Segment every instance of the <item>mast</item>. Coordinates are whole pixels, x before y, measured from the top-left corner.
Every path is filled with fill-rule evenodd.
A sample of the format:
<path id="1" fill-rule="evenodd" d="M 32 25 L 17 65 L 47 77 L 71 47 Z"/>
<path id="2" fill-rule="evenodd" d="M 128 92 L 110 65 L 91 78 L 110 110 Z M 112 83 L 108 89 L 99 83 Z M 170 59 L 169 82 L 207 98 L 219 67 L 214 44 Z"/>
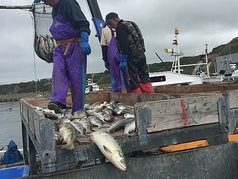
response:
<path id="1" fill-rule="evenodd" d="M 177 64 L 178 70 L 179 75 L 180 73 L 180 56 L 179 58 L 180 54 L 179 50 L 178 37 L 179 32 L 178 28 L 175 28 L 175 40 L 173 40 L 173 45 L 175 45 L 176 46 L 175 57 Z"/>
<path id="2" fill-rule="evenodd" d="M 210 74 L 208 62 L 207 52 L 207 48 L 208 44 L 205 44 L 205 57 L 207 70 L 207 77 L 210 78 Z"/>

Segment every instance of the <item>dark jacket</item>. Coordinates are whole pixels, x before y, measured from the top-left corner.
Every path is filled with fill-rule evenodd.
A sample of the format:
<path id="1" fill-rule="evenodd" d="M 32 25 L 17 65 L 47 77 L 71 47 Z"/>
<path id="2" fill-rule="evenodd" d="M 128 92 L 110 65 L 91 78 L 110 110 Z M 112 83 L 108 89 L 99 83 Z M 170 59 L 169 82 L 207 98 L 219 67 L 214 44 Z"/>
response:
<path id="1" fill-rule="evenodd" d="M 81 32 L 84 31 L 88 32 L 88 34 L 90 34 L 89 23 L 86 18 L 81 9 L 77 1 L 75 0 L 60 0 L 58 4 L 53 8 L 52 15 L 54 17 L 58 15 L 58 14 L 62 14 L 73 26 Z"/>
<path id="2" fill-rule="evenodd" d="M 139 28 L 136 24 L 135 22 L 130 21 L 126 21 L 120 20 L 117 27 L 116 31 L 117 35 L 118 48 L 121 54 L 124 54 L 134 57 L 145 52 L 144 40 L 141 32 Z"/>
<path id="3" fill-rule="evenodd" d="M 3 164 L 6 165 L 4 164 L 9 164 L 19 162 L 22 160 L 23 160 L 23 156 L 17 148 L 17 146 L 14 141 L 10 141 L 8 146 L 8 150 L 4 153 L 4 157 Z M 15 147 L 15 150 L 11 150 L 12 147 Z"/>

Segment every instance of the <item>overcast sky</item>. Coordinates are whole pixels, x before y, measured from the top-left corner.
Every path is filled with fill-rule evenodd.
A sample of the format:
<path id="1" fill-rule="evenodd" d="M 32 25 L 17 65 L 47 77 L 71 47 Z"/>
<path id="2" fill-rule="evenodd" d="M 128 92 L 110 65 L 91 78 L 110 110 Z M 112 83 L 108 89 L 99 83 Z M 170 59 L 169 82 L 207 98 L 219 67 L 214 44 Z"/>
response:
<path id="1" fill-rule="evenodd" d="M 147 63 L 159 63 L 160 61 L 155 54 L 157 52 L 164 61 L 171 61 L 174 59 L 170 54 L 164 54 L 164 48 L 175 48 L 172 44 L 174 37 L 174 28 L 179 28 L 180 33 L 178 36 L 179 47 L 185 56 L 197 55 L 204 54 L 205 44 L 208 44 L 208 53 L 210 53 L 214 47 L 227 43 L 238 36 L 237 10 L 238 6 L 237 0 L 183 0 L 179 1 L 171 0 L 121 0 L 117 1 L 107 0 L 97 0 L 103 17 L 109 12 L 113 11 L 118 13 L 120 18 L 126 20 L 131 20 L 136 22 L 142 31 L 145 41 L 146 49 Z M 36 79 L 51 78 L 52 68 L 52 64 L 49 64 L 38 58 L 34 51 L 33 45 L 34 35 L 34 29 L 32 15 L 29 11 L 22 10 L 0 9 L 0 63 L 0 85 L 7 84 L 31 81 Z M 93 52 L 88 57 L 88 73 L 97 73 L 105 70 L 102 58 L 101 51 L 98 40 L 95 36 L 95 27 L 91 20 L 91 15 L 86 4 L 86 0 L 77 0 L 90 23 L 91 30 L 90 43 Z M 0 0 L 0 5 L 6 5 L 10 6 L 17 5 L 32 5 L 32 0 Z"/>

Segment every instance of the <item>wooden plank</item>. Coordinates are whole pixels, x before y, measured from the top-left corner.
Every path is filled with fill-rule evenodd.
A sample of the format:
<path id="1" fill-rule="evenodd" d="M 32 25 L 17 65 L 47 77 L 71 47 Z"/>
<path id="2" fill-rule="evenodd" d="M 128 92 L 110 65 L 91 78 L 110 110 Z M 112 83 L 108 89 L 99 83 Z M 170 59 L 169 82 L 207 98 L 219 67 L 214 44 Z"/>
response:
<path id="1" fill-rule="evenodd" d="M 110 93 L 108 92 L 103 92 L 97 91 L 99 92 L 91 92 L 87 94 L 86 95 L 86 103 L 90 104 L 94 104 L 93 103 L 101 101 L 102 102 L 107 101 L 105 102 L 110 102 Z"/>
<path id="2" fill-rule="evenodd" d="M 163 100 L 151 102 L 143 102 L 137 103 L 134 107 L 137 111 L 140 107 L 145 106 L 150 108 L 152 112 L 152 126 L 146 129 L 148 133 L 161 131 L 169 129 L 180 128 L 190 126 L 200 125 L 205 124 L 214 123 L 218 122 L 217 102 L 220 96 L 216 94 L 212 94 L 208 96 L 193 97 L 178 99 Z"/>
<path id="3" fill-rule="evenodd" d="M 42 98 L 37 100 L 35 99 L 29 99 L 26 101 L 22 102 L 22 112 L 25 120 L 26 119 L 27 119 L 27 123 L 29 128 L 33 134 L 36 138 L 39 143 L 40 143 L 41 140 L 40 137 L 39 120 L 44 119 L 45 117 L 43 113 L 37 110 L 36 111 L 36 106 L 40 106 L 48 104 L 48 101 L 44 98 Z M 32 105 L 33 103 L 35 105 Z M 32 104 L 30 104 L 31 102 Z"/>
<path id="4" fill-rule="evenodd" d="M 112 100 L 116 100 L 122 103 L 124 103 L 128 105 L 131 105 L 132 106 L 136 104 L 139 99 L 140 101 L 140 94 L 134 93 L 111 93 L 110 98 Z"/>
<path id="5" fill-rule="evenodd" d="M 233 135 L 229 135 L 228 138 L 230 142 L 238 142 L 238 134 L 231 134 Z"/>
<path id="6" fill-rule="evenodd" d="M 230 107 L 231 109 L 234 108 L 238 108 L 238 90 L 231 90 L 227 91 L 227 92 L 229 96 L 230 103 Z"/>
<path id="7" fill-rule="evenodd" d="M 43 113 L 35 109 L 34 109 L 33 113 L 34 127 L 34 132 L 33 134 L 35 135 L 36 139 L 39 143 L 40 145 L 42 141 L 41 138 L 42 134 L 41 136 L 40 124 L 40 120 L 45 120 L 45 117 Z"/>
<path id="8" fill-rule="evenodd" d="M 233 82 L 223 82 L 219 83 L 210 83 L 198 85 L 179 86 L 170 86 L 172 85 L 160 86 L 154 87 L 155 94 L 156 93 L 166 93 L 164 94 L 173 93 L 199 93 L 206 92 L 219 91 L 224 92 L 228 90 L 233 90 L 237 89 L 238 85 L 238 84 L 233 84 Z"/>
<path id="9" fill-rule="evenodd" d="M 164 153 L 173 152 L 185 150 L 192 149 L 196 148 L 209 146 L 208 142 L 206 141 L 208 140 L 201 140 L 197 141 L 190 142 L 174 145 L 163 147 L 159 150 Z"/>

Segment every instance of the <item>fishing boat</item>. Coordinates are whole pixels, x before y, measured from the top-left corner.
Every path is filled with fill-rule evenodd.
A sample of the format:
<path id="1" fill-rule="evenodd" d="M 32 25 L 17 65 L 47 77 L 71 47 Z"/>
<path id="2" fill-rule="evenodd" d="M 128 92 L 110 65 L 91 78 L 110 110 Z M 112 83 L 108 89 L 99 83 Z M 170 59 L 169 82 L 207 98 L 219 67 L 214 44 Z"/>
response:
<path id="1" fill-rule="evenodd" d="M 212 84 L 207 85 L 203 84 L 185 85 L 180 85 L 188 83 L 188 80 L 176 85 L 158 85 L 154 86 L 155 94 L 114 93 L 101 91 L 94 93 L 88 93 L 86 96 L 86 103 L 92 104 L 101 101 L 118 101 L 133 106 L 136 125 L 136 129 L 131 136 L 125 136 L 119 131 L 113 135 L 114 138 L 125 154 L 127 168 L 126 172 L 120 170 L 105 160 L 105 157 L 96 145 L 90 140 L 90 136 L 78 137 L 74 150 L 69 151 L 63 148 L 64 144 L 58 145 L 55 141 L 55 137 L 54 123 L 43 112 L 38 110 L 36 106 L 46 107 L 50 99 L 44 96 L 36 98 L 24 98 L 20 99 L 20 109 L 22 129 L 22 134 L 24 163 L 30 166 L 30 172 L 31 176 L 24 178 L 49 178 L 53 179 L 76 178 L 97 178 L 110 179 L 133 178 L 143 179 L 148 178 L 184 178 L 188 179 L 192 178 L 229 179 L 238 178 L 237 169 L 238 151 L 238 136 L 236 132 L 238 113 L 237 85 L 232 83 Z M 99 15 L 97 1 L 87 1 L 94 18 Z M 41 172 L 37 171 L 36 156 L 38 154 L 41 162 Z M 168 74 L 164 73 L 161 79 L 169 79 Z M 171 72 L 180 72 L 180 67 Z M 91 165 L 83 165 L 88 161 Z"/>

